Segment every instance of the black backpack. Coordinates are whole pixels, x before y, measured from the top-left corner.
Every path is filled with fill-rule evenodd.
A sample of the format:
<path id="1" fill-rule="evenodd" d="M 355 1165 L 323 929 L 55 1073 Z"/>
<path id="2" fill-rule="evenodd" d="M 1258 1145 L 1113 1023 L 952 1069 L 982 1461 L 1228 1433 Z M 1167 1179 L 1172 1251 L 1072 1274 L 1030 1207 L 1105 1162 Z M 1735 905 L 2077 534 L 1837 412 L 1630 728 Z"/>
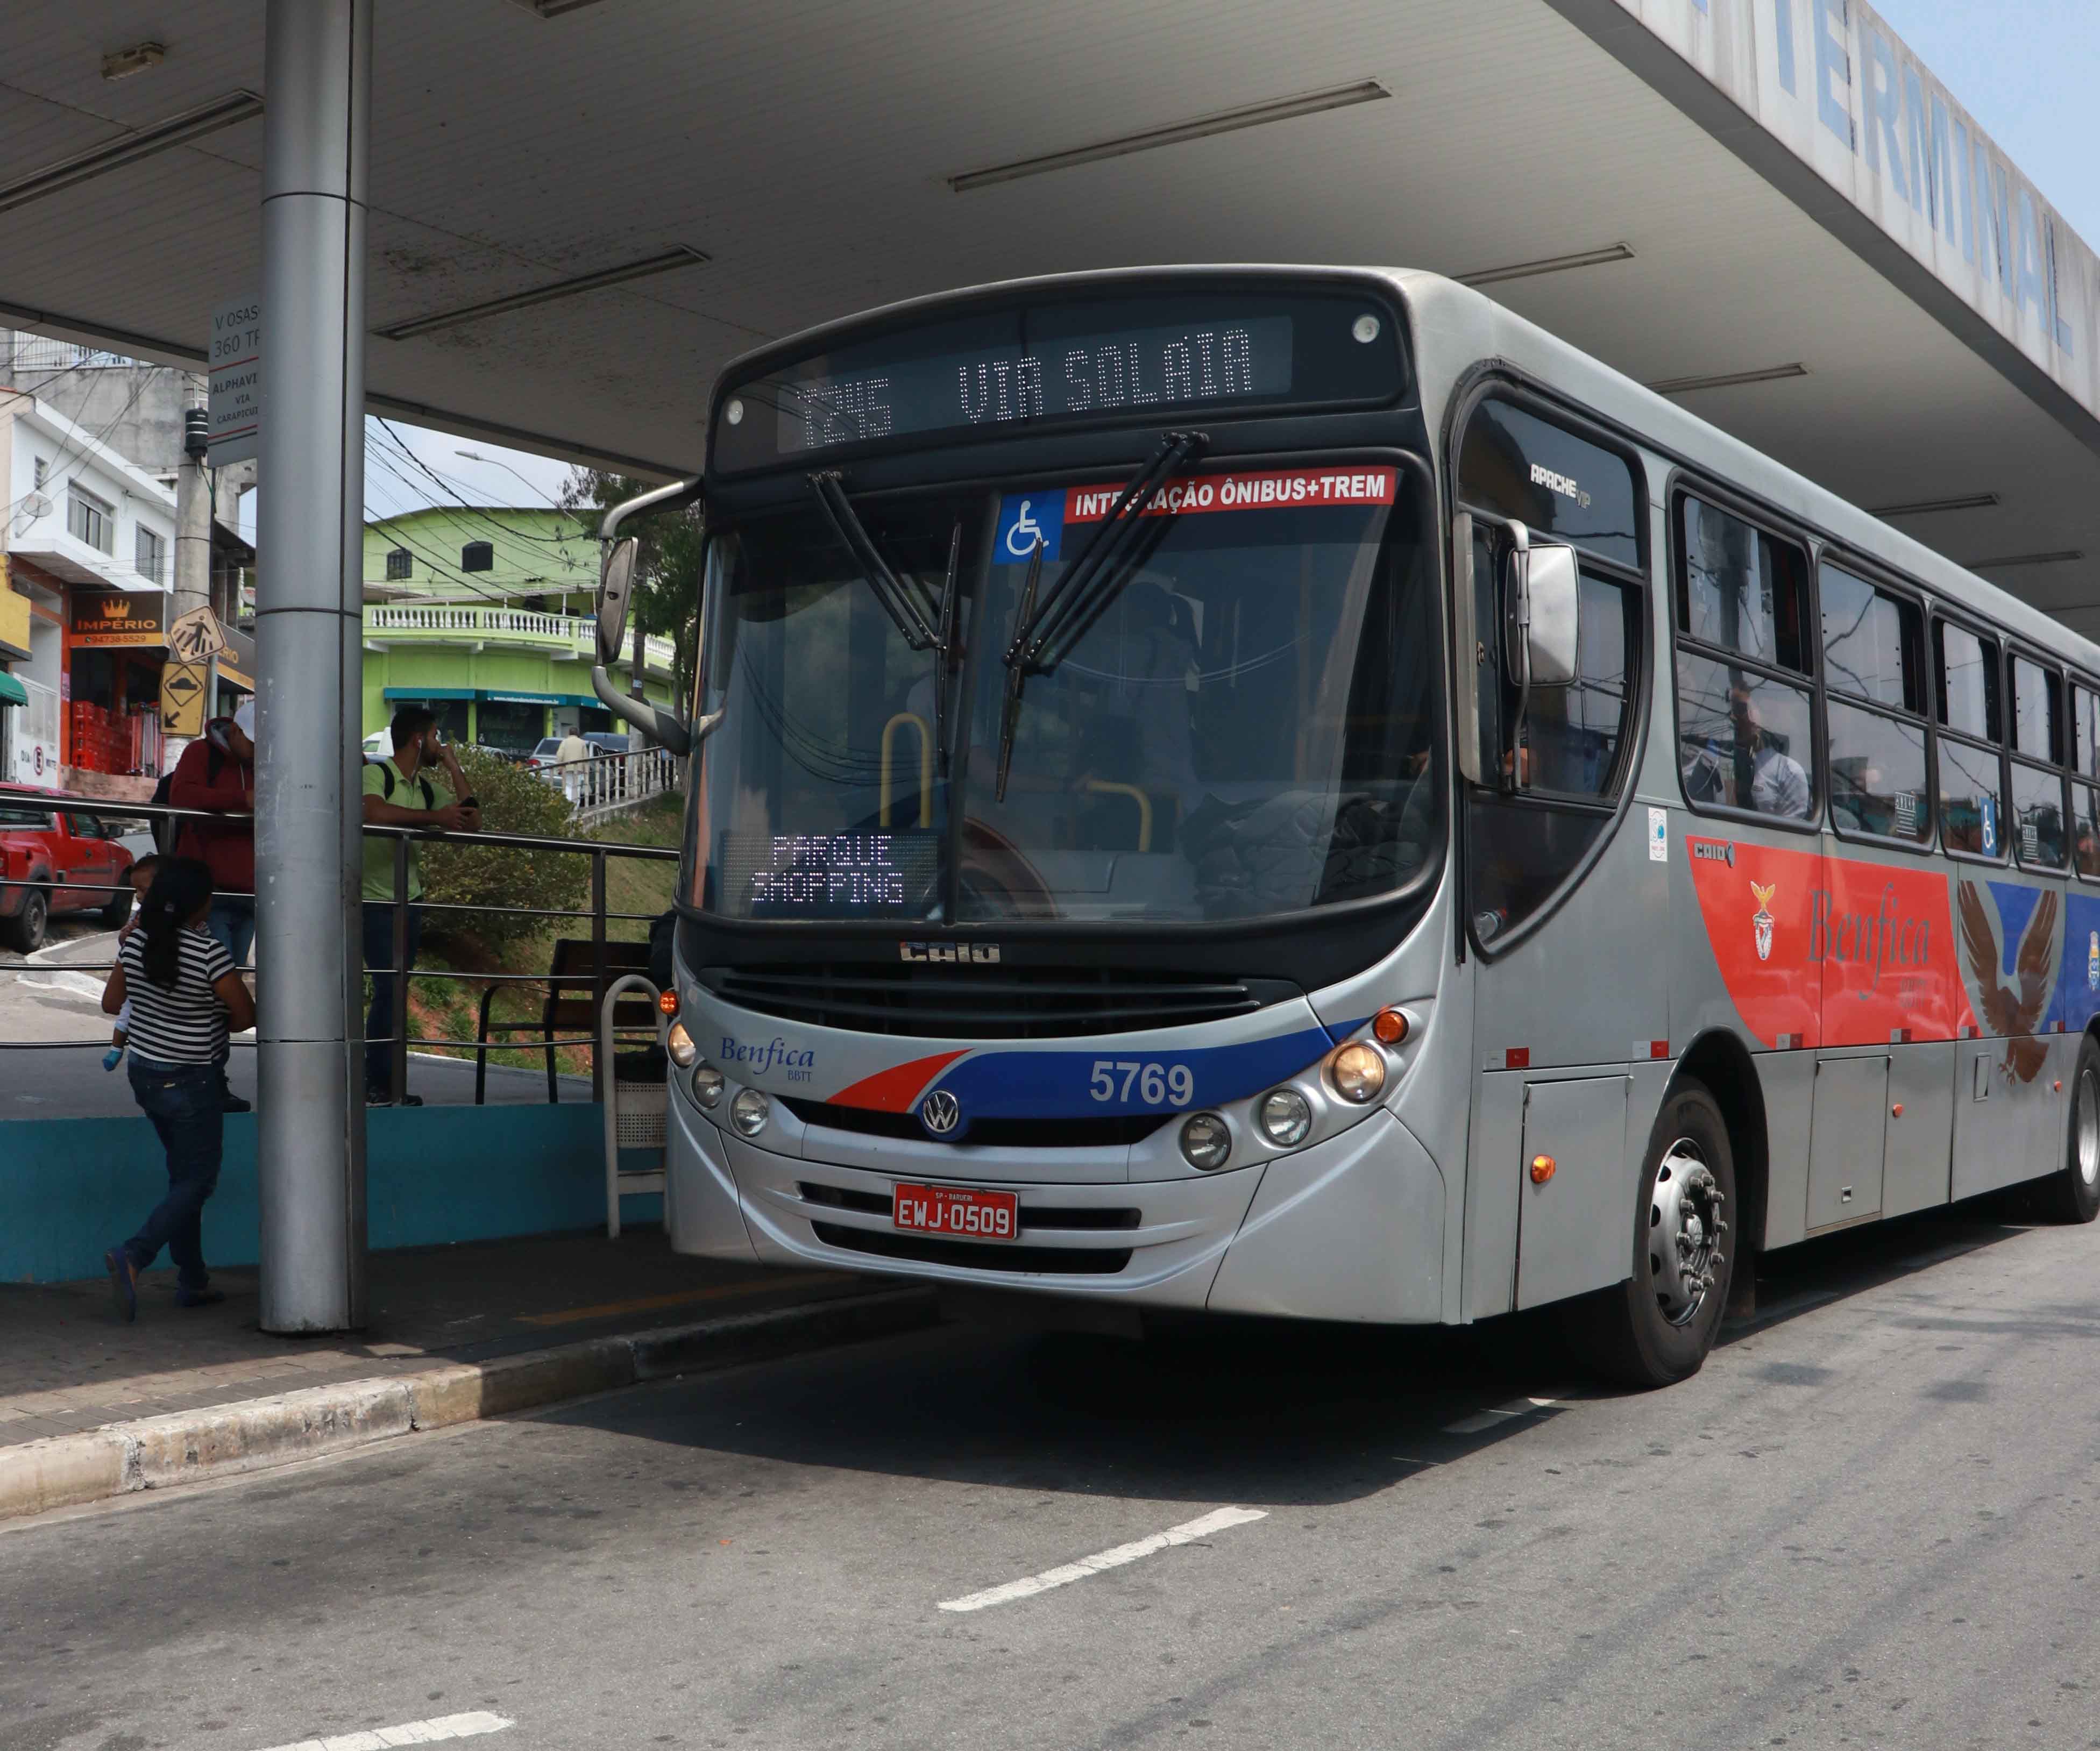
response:
<path id="1" fill-rule="evenodd" d="M 392 764 L 385 761 L 376 761 L 367 758 L 364 763 L 368 766 L 376 766 L 381 770 L 382 778 L 382 800 L 390 802 L 395 788 L 395 774 Z M 429 779 L 419 774 L 414 782 L 421 792 L 424 807 L 426 811 L 435 809 L 435 792 Z"/>
<path id="2" fill-rule="evenodd" d="M 157 853 L 165 857 L 172 853 L 180 823 L 165 816 L 156 816 L 152 822 L 152 835 Z M 173 774 L 171 771 L 160 777 L 150 799 L 155 805 L 167 806 L 170 801 Z"/>

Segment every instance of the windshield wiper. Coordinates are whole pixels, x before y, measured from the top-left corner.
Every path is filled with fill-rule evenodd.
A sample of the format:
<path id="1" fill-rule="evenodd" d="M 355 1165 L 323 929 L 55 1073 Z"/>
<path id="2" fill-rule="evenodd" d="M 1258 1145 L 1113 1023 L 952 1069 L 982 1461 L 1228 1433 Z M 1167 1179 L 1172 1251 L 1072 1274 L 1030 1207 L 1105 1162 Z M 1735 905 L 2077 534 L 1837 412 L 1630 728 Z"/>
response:
<path id="1" fill-rule="evenodd" d="M 945 606 L 930 602 L 921 584 L 914 591 L 898 579 L 876 547 L 844 491 L 838 471 L 811 473 L 810 483 L 836 536 L 859 567 L 863 579 L 911 650 L 944 650 L 944 635 L 927 622 L 927 608 L 945 615 Z"/>
<path id="2" fill-rule="evenodd" d="M 1160 448 L 1119 494 L 1090 543 L 1037 610 L 1028 611 L 1004 657 L 1008 666 L 1033 673 L 1048 673 L 1061 662 L 1129 581 L 1122 563 L 1139 534 L 1144 514 L 1175 470 L 1200 456 L 1208 441 L 1201 432 L 1168 432 Z"/>
<path id="3" fill-rule="evenodd" d="M 945 579 L 938 611 L 934 692 L 935 749 L 940 776 L 947 777 L 948 741 L 946 721 L 947 699 L 955 643 L 958 579 L 963 527 L 960 515 L 952 531 Z"/>
<path id="4" fill-rule="evenodd" d="M 1015 632 L 1004 659 L 1008 672 L 995 787 L 995 798 L 1003 802 L 1027 675 L 1050 673 L 1062 662 L 1121 593 L 1132 574 L 1123 564 L 1139 539 L 1143 514 L 1175 470 L 1198 457 L 1208 443 L 1205 434 L 1196 432 L 1168 432 L 1160 448 L 1119 494 L 1088 546 L 1038 608 L 1036 598 L 1043 546 L 1039 535 L 1017 615 Z"/>
<path id="5" fill-rule="evenodd" d="M 1004 802 L 1021 708 L 1026 670 L 1015 661 L 1014 652 L 1020 648 L 1026 629 L 1035 612 L 1036 595 L 1040 577 L 1044 544 L 1039 533 L 1033 549 L 1015 617 L 1016 635 L 1005 660 L 1008 669 L 995 776 L 995 801 Z"/>

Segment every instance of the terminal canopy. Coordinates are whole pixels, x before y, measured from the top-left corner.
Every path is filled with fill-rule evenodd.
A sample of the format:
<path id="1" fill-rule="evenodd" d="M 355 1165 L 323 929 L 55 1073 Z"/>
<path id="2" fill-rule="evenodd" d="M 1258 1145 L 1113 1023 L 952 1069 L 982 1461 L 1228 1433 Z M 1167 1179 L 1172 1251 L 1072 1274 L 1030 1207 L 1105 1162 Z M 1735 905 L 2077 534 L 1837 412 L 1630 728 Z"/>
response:
<path id="1" fill-rule="evenodd" d="M 796 8 L 770 0 L 392 0 L 377 6 L 370 195 L 368 381 L 374 409 L 461 432 L 666 476 L 699 465 L 708 388 L 724 360 L 773 336 L 898 298 L 1024 274 L 1161 262 L 1312 262 L 1417 267 L 1470 278 L 1498 299 L 2093 636 L 2100 628 L 2100 270 L 2091 252 L 1863 0 L 1379 0 L 1224 8 L 1192 0 L 1009 8 L 961 0 Z M 0 320 L 174 364 L 204 359 L 211 311 L 258 289 L 264 9 L 252 0 L 15 0 L 0 98 Z"/>

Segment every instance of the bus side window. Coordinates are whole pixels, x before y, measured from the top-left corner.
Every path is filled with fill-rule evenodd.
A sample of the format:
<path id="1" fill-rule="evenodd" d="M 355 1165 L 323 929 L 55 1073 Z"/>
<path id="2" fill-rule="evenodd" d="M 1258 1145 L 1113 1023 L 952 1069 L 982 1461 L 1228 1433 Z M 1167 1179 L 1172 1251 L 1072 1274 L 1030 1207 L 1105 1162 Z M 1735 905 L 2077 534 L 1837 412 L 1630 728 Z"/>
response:
<path id="1" fill-rule="evenodd" d="M 2079 876 L 2100 880 L 2100 694 L 2082 682 L 2074 681 L 2070 689 L 2070 735 L 2071 792 L 2073 861 Z"/>
<path id="2" fill-rule="evenodd" d="M 1531 690 L 1516 750 L 1506 746 L 1506 726 L 1514 721 L 1519 699 L 1506 655 L 1488 655 L 1495 682 L 1482 687 L 1483 772 L 1508 773 L 1512 761 L 1521 761 L 1524 784 L 1514 796 L 1481 788 L 1469 797 L 1471 913 L 1477 939 L 1486 946 L 1536 912 L 1592 848 L 1612 821 L 1610 805 L 1623 787 L 1628 714 L 1639 673 L 1641 594 L 1637 589 L 1584 571 L 1579 584 L 1577 673 L 1572 683 Z M 1476 550 L 1476 580 L 1494 577 L 1497 562 L 1507 569 L 1508 545 L 1502 541 L 1493 553 Z"/>
<path id="3" fill-rule="evenodd" d="M 1917 603 L 1884 590 L 1830 563 L 1820 571 L 1824 671 L 1829 694 L 1827 707 L 1831 818 L 1838 831 L 1928 844 L 1933 833 L 1929 790 L 1922 615 Z"/>
<path id="4" fill-rule="evenodd" d="M 1458 655 L 1478 672 L 1479 784 L 1463 789 L 1469 913 L 1476 942 L 1490 950 L 1541 911 L 1610 831 L 1627 782 L 1628 718 L 1643 673 L 1648 603 L 1639 580 L 1646 575 L 1648 493 L 1639 464 L 1599 434 L 1583 432 L 1542 405 L 1521 405 L 1498 394 L 1482 399 L 1469 415 L 1457 461 L 1458 498 L 1473 514 L 1472 600 L 1476 647 Z M 1521 699 L 1509 650 L 1506 596 L 1513 539 L 1503 518 L 1524 523 L 1535 539 L 1572 545 L 1579 562 L 1576 674 L 1568 685 L 1533 686 Z"/>
<path id="5" fill-rule="evenodd" d="M 1934 634 L 1939 686 L 1939 775 L 1940 827 L 1943 845 L 1950 853 L 2002 859 L 2006 849 L 2001 751 L 2001 668 L 1997 643 L 1944 620 L 1935 620 Z"/>
<path id="6" fill-rule="evenodd" d="M 2015 655 L 2010 659 L 2012 760 L 2010 765 L 2013 846 L 2023 866 L 2054 871 L 2063 867 L 2067 846 L 2063 764 L 2065 743 L 2061 677 L 2031 659 Z"/>
<path id="7" fill-rule="evenodd" d="M 1818 814 L 1811 676 L 1813 664 L 1806 625 L 1806 555 L 1797 545 L 1776 538 L 1727 511 L 1688 496 L 1678 499 L 1676 704 L 1679 769 L 1685 796 L 1691 803 L 1810 823 Z"/>
<path id="8" fill-rule="evenodd" d="M 1634 593 L 1617 584 L 1584 573 L 1579 584 L 1577 674 L 1568 686 L 1533 689 L 1523 731 L 1529 787 L 1535 792 L 1601 800 L 1612 793 L 1625 725 L 1629 692 L 1630 620 Z"/>

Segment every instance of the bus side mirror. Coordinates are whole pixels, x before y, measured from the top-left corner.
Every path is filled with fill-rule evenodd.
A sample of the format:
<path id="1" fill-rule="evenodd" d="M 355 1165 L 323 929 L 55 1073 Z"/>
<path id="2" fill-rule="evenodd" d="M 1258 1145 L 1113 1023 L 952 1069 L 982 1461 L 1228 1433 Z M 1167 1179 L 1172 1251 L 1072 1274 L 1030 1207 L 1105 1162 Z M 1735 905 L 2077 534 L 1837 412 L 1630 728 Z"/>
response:
<path id="1" fill-rule="evenodd" d="M 600 666 L 610 666 L 620 659 L 629 610 L 638 549 L 638 540 L 631 537 L 611 544 L 604 551 L 595 605 L 597 648 Z"/>
<path id="2" fill-rule="evenodd" d="M 1564 546 L 1539 546 L 1515 553 L 1519 612 L 1522 619 L 1528 680 L 1531 686 L 1566 686 L 1576 679 L 1578 633 L 1578 572 L 1574 549 Z"/>

